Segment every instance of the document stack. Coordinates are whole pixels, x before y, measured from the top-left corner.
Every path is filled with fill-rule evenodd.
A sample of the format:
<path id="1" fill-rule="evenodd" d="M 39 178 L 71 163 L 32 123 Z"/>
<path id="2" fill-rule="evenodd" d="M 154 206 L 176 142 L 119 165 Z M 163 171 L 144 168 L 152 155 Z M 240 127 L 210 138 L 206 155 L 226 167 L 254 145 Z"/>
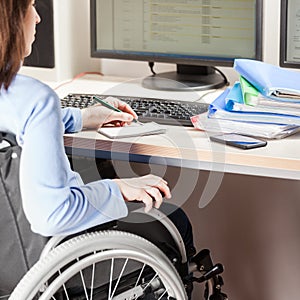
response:
<path id="1" fill-rule="evenodd" d="M 244 59 L 236 59 L 234 65 L 235 70 L 240 74 L 240 79 L 231 88 L 227 88 L 209 107 L 208 115 L 204 116 L 196 116 L 191 119 L 196 128 L 214 132 L 231 132 L 267 138 L 282 138 L 292 134 L 300 130 L 300 73 L 288 70 L 269 64 L 259 61 Z"/>

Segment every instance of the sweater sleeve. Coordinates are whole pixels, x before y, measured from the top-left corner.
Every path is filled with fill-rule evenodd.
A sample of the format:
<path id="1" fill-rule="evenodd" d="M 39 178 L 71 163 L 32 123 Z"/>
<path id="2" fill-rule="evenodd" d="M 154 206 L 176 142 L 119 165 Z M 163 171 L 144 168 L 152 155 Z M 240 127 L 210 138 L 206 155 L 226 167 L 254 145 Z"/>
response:
<path id="1" fill-rule="evenodd" d="M 66 108 L 62 109 L 62 121 L 64 125 L 64 132 L 67 133 L 71 133 L 80 131 L 82 128 L 82 120 L 81 113 L 79 108 L 73 108 L 69 107 L 71 108 Z"/>
<path id="2" fill-rule="evenodd" d="M 62 114 L 57 95 L 50 90 L 44 89 L 38 93 L 39 97 L 34 103 L 30 114 L 22 129 L 22 138 L 23 142 L 20 169 L 20 184 L 25 214 L 31 224 L 33 231 L 45 236 L 62 235 L 75 233 L 96 225 L 110 221 L 127 215 L 127 207 L 116 183 L 110 180 L 101 180 L 84 185 L 79 175 L 71 170 L 69 163 L 64 150 L 63 137 L 63 132 L 77 130 L 81 121 L 75 120 L 78 111 L 67 110 Z"/>

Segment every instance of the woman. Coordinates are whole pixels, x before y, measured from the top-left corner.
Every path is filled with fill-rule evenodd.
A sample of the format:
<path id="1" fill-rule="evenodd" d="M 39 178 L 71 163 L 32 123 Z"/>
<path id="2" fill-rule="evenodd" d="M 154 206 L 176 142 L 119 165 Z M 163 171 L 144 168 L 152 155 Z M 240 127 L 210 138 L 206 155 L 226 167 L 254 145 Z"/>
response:
<path id="1" fill-rule="evenodd" d="M 145 210 L 149 211 L 154 203 L 155 208 L 159 208 L 162 202 L 162 194 L 167 198 L 171 197 L 170 191 L 166 181 L 159 177 L 152 175 L 129 179 L 102 180 L 84 184 L 78 174 L 72 171 L 64 151 L 63 134 L 78 131 L 84 128 L 98 128 L 104 124 L 111 123 L 119 125 L 128 124 L 138 115 L 125 103 L 117 99 L 111 99 L 110 103 L 120 109 L 122 113 L 113 111 L 99 105 L 82 110 L 71 108 L 61 110 L 60 101 L 54 91 L 44 84 L 32 78 L 17 74 L 24 58 L 30 54 L 35 35 L 35 27 L 41 20 L 35 8 L 35 1 L 29 0 L 0 0 L 0 87 L 0 131 L 10 132 L 16 135 L 18 143 L 22 148 L 22 154 L 20 166 L 20 185 L 24 210 L 33 231 L 45 236 L 49 236 L 74 233 L 108 221 L 126 216 L 128 211 L 125 201 L 139 200 L 145 204 Z"/>

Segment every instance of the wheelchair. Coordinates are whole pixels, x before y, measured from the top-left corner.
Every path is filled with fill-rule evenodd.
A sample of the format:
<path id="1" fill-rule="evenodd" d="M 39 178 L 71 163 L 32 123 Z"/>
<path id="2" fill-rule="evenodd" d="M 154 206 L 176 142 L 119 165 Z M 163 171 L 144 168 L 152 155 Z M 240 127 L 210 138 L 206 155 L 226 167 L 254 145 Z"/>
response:
<path id="1" fill-rule="evenodd" d="M 135 299 L 144 300 L 183 300 L 192 299 L 193 282 L 203 283 L 205 287 L 204 292 L 204 299 L 215 300 L 227 300 L 227 295 L 222 292 L 223 280 L 221 276 L 223 269 L 222 264 L 213 264 L 209 249 L 204 249 L 197 253 L 187 253 L 182 238 L 176 227 L 172 222 L 161 210 L 152 209 L 147 215 L 140 205 L 133 203 L 130 207 L 128 217 L 95 227 L 72 236 L 58 236 L 48 239 L 32 233 L 22 210 L 18 186 L 18 167 L 21 150 L 16 144 L 14 137 L 5 133 L 0 133 L 0 142 L 5 141 L 9 144 L 0 150 L 0 190 L 1 202 L 7 202 L 5 214 L 10 216 L 10 222 L 13 226 L 1 226 L 1 238 L 10 236 L 13 243 L 8 248 L 0 250 L 0 256 L 5 251 L 5 258 L 0 260 L 7 266 L 0 273 L 0 292 L 2 283 L 7 282 L 9 287 L 14 290 L 5 297 L 0 294 L 0 299 L 20 300 L 41 299 L 70 299 L 75 300 L 88 299 L 131 300 Z M 15 268 L 9 269 L 9 259 L 14 260 Z M 12 237 L 10 228 L 14 228 Z M 16 280 L 17 276 L 17 282 L 8 282 Z"/>

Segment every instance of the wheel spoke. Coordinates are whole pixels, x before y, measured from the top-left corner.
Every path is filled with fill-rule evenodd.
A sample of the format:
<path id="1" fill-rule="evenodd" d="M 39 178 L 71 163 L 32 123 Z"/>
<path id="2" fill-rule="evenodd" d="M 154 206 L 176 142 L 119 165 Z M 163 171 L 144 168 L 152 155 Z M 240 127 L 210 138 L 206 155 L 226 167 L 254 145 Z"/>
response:
<path id="1" fill-rule="evenodd" d="M 155 275 L 153 277 L 147 284 L 143 289 L 144 292 L 147 288 L 153 281 L 157 276 L 158 278 L 158 274 L 156 272 Z"/>
<path id="2" fill-rule="evenodd" d="M 165 290 L 159 298 L 158 300 L 161 300 L 164 295 L 168 292 L 166 288 Z"/>
<path id="3" fill-rule="evenodd" d="M 113 276 L 114 262 L 114 258 L 112 258 L 111 261 L 111 265 L 110 276 L 109 291 L 108 296 L 108 300 L 112 299 L 111 298 L 111 294 L 112 286 Z"/>
<path id="4" fill-rule="evenodd" d="M 63 284 L 63 288 L 66 298 L 66 300 L 69 300 L 69 298 L 67 290 L 65 284 Z M 61 274 L 61 270 L 59 270 L 58 273 Z M 53 298 L 52 296 L 53 300 L 55 300 L 54 296 Z"/>
<path id="5" fill-rule="evenodd" d="M 124 271 L 128 261 L 128 259 L 127 257 L 124 263 L 121 271 L 117 281 L 116 283 L 112 294 L 110 300 L 112 300 L 112 299 L 117 288 L 119 283 Z"/>
<path id="6" fill-rule="evenodd" d="M 141 277 L 143 272 L 146 265 L 144 264 L 143 263 L 143 267 L 142 267 L 138 277 L 135 284 L 135 288 L 137 286 L 139 281 Z"/>
<path id="7" fill-rule="evenodd" d="M 92 274 L 91 273 L 92 277 L 91 280 L 91 284 L 90 291 L 91 289 L 90 296 L 90 300 L 93 300 L 93 294 L 94 286 L 95 270 L 95 264 L 93 264 L 92 267 L 92 272 L 91 270 Z M 96 252 L 97 251 L 94 251 L 94 255 Z"/>
<path id="8" fill-rule="evenodd" d="M 85 282 L 84 277 L 82 270 L 80 270 L 80 273 L 79 271 L 81 279 L 85 294 L 86 299 L 89 300 L 88 294 Z M 78 261 L 81 259 L 77 258 L 77 262 Z"/>

